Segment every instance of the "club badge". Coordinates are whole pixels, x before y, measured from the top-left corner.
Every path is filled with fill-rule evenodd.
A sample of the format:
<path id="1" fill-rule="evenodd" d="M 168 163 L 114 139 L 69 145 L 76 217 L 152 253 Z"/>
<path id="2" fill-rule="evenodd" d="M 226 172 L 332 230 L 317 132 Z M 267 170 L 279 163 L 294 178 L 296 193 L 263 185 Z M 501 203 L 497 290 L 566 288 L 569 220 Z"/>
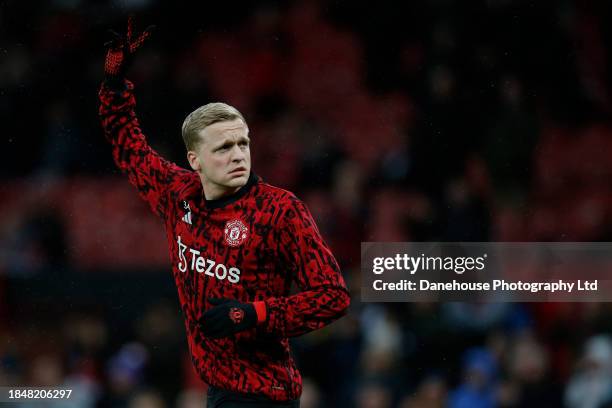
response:
<path id="1" fill-rule="evenodd" d="M 246 239 L 248 235 L 248 229 L 241 220 L 233 220 L 227 222 L 225 226 L 224 231 L 225 240 L 226 244 L 232 247 L 236 247 L 241 245 Z"/>

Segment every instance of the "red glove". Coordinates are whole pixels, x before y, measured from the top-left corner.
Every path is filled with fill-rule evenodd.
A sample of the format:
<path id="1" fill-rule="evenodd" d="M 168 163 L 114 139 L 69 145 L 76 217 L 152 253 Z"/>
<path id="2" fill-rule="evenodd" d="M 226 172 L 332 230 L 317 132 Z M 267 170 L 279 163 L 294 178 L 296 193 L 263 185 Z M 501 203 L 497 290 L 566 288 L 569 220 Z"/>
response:
<path id="1" fill-rule="evenodd" d="M 131 61 L 133 55 L 137 50 L 151 34 L 154 26 L 150 26 L 141 33 L 133 37 L 133 18 L 128 16 L 126 36 L 123 36 L 111 30 L 110 31 L 115 38 L 105 44 L 107 48 L 104 71 L 107 79 L 119 79 L 124 76 Z"/>

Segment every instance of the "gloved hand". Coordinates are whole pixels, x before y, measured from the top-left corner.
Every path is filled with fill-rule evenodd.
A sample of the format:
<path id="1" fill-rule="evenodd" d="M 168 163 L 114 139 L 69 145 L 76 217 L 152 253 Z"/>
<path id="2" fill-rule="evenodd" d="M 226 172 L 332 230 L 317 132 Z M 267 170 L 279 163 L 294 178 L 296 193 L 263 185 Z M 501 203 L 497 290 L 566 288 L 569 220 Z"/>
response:
<path id="1" fill-rule="evenodd" d="M 109 29 L 114 38 L 106 43 L 107 51 L 104 70 L 106 78 L 112 80 L 122 79 L 129 66 L 133 55 L 137 50 L 151 34 L 155 26 L 150 26 L 141 33 L 135 36 L 133 34 L 133 19 L 130 15 L 127 22 L 127 30 L 125 35 L 121 35 Z"/>
<path id="2" fill-rule="evenodd" d="M 235 333 L 249 329 L 257 325 L 258 319 L 257 313 L 255 307 L 252 303 L 242 303 L 236 300 L 226 299 L 210 298 L 209 303 L 215 306 L 213 308 L 205 312 L 201 319 L 202 331 L 206 337 L 217 338 L 227 337 Z"/>

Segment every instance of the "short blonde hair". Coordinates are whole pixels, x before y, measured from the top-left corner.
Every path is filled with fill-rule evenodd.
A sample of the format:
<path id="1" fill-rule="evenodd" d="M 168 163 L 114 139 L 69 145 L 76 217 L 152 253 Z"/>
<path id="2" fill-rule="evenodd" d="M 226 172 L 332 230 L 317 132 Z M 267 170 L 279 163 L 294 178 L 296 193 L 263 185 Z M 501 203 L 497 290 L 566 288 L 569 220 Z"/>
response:
<path id="1" fill-rule="evenodd" d="M 218 122 L 229 121 L 240 119 L 246 124 L 244 117 L 237 109 L 230 105 L 219 102 L 213 102 L 200 107 L 188 115 L 184 121 L 182 127 L 182 136 L 187 150 L 194 150 L 200 142 L 199 132 L 208 126 Z"/>

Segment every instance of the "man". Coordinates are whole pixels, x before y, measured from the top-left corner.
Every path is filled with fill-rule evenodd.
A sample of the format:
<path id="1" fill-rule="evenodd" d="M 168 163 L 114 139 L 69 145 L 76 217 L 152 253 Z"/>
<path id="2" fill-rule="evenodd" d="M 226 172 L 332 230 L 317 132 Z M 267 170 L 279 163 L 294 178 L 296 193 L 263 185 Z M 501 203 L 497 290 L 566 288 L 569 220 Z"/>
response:
<path id="1" fill-rule="evenodd" d="M 251 171 L 249 128 L 244 118 L 234 107 L 221 103 L 208 104 L 192 112 L 183 123 L 182 132 L 191 171 L 183 169 L 159 156 L 147 143 L 136 116 L 132 83 L 124 79 L 125 69 L 132 55 L 149 36 L 149 30 L 133 37 L 131 19 L 126 34 L 109 43 L 105 65 L 106 79 L 100 90 L 100 115 L 106 137 L 111 143 L 115 162 L 165 224 L 174 277 L 184 317 L 193 364 L 203 380 L 209 384 L 208 407 L 298 407 L 301 390 L 301 377 L 290 354 L 288 338 L 321 328 L 344 314 L 350 302 L 348 292 L 336 261 L 322 238 L 306 206 L 291 193 L 265 183 Z M 299 293 L 290 294 L 292 281 L 298 285 Z"/>

